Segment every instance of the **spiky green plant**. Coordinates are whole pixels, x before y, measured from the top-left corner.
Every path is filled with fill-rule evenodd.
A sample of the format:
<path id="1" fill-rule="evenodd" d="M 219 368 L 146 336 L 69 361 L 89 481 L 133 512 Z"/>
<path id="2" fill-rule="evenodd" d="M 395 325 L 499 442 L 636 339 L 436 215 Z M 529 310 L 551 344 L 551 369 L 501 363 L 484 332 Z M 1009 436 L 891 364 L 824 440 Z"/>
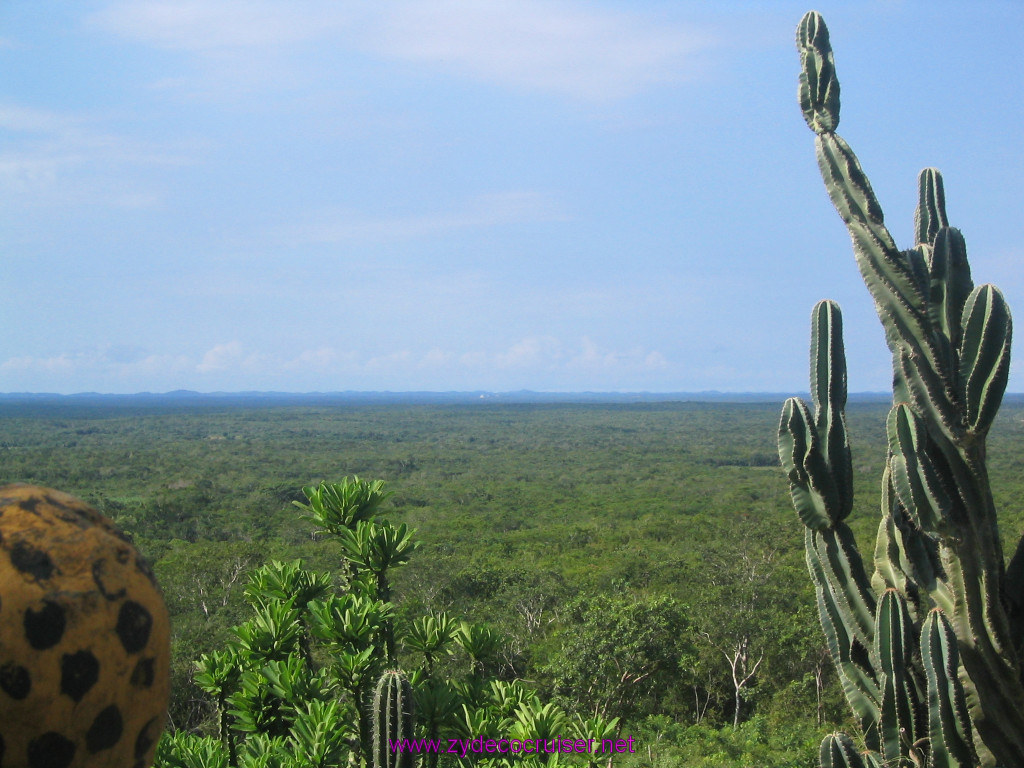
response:
<path id="1" fill-rule="evenodd" d="M 373 768 L 412 768 L 414 762 L 413 753 L 409 750 L 397 749 L 393 747 L 403 740 L 410 740 L 414 738 L 414 700 L 411 686 L 405 675 L 399 670 L 386 670 L 376 684 L 372 710 L 373 738 Z"/>
<path id="2" fill-rule="evenodd" d="M 814 413 L 797 397 L 785 402 L 779 432 L 780 459 L 789 478 L 794 505 L 806 529 L 806 558 L 816 590 L 820 619 L 846 696 L 860 726 L 865 750 L 859 753 L 847 736 L 831 735 L 821 744 L 821 766 L 1024 766 L 1024 540 L 1006 568 L 985 461 L 985 440 L 1008 381 L 1011 317 L 1001 293 L 991 285 L 973 287 L 963 236 L 947 222 L 942 177 L 932 168 L 920 173 L 915 247 L 901 252 L 884 226 L 882 211 L 853 151 L 835 132 L 839 122 L 839 88 L 827 29 L 820 15 L 811 11 L 801 21 L 796 38 L 802 61 L 799 96 L 805 119 L 816 135 L 817 160 L 828 192 L 850 233 L 858 266 L 876 305 L 894 361 L 894 404 L 887 421 L 888 456 L 882 483 L 882 515 L 875 550 L 873 575 L 870 579 L 845 519 L 853 509 L 852 466 L 845 424 L 846 372 L 839 307 L 825 300 L 815 307 L 812 320 L 811 389 Z"/>

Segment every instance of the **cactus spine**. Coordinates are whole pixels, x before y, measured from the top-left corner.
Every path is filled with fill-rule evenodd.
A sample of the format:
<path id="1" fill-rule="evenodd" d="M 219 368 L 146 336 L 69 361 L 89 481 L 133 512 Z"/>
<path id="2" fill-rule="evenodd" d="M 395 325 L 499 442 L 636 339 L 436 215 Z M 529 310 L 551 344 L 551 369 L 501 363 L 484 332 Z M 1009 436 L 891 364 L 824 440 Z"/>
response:
<path id="1" fill-rule="evenodd" d="M 373 737 L 373 768 L 413 768 L 414 758 L 411 750 L 400 750 L 397 746 L 401 741 L 413 739 L 414 717 L 414 700 L 411 686 L 405 675 L 399 670 L 387 670 L 382 674 L 375 688 L 372 713 Z"/>
<path id="2" fill-rule="evenodd" d="M 859 724 L 866 750 L 859 754 L 845 734 L 830 735 L 821 743 L 820 765 L 1024 766 L 1024 539 L 1006 569 L 985 463 L 985 438 L 1002 399 L 1008 377 L 1011 333 L 1010 313 L 1000 292 L 990 284 L 974 288 L 961 233 L 947 224 L 942 176 L 932 168 L 920 173 L 915 247 L 901 252 L 883 223 L 882 210 L 852 149 L 835 131 L 839 122 L 839 88 L 827 29 L 819 13 L 809 12 L 796 32 L 802 67 L 798 95 L 806 122 L 816 135 L 816 154 L 826 189 L 850 233 L 858 266 L 876 305 L 894 361 L 894 404 L 887 419 L 888 457 L 882 481 L 882 513 L 870 579 L 845 520 L 852 508 L 852 468 L 843 412 L 847 394 L 840 308 L 827 300 L 816 305 L 812 318 L 811 385 L 813 412 L 796 397 L 785 402 L 779 429 L 779 450 L 798 515 L 805 526 L 806 558 L 816 592 L 820 619 L 844 692 Z"/>

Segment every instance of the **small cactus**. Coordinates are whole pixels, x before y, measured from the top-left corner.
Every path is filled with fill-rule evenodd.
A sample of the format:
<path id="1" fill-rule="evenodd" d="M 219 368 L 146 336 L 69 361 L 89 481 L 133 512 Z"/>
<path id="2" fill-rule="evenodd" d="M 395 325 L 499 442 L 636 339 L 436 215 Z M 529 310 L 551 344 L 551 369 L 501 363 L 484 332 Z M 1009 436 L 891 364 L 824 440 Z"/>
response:
<path id="1" fill-rule="evenodd" d="M 404 750 L 397 748 L 401 741 L 414 739 L 414 700 L 411 686 L 405 675 L 399 670 L 387 670 L 382 674 L 375 688 L 372 710 L 373 764 L 374 768 L 413 768 L 414 756 L 411 750 Z"/>
<path id="2" fill-rule="evenodd" d="M 882 515 L 870 579 L 845 521 L 853 506 L 852 467 L 844 417 L 847 389 L 840 308 L 829 300 L 818 303 L 812 317 L 811 388 L 814 410 L 795 397 L 785 403 L 779 430 L 780 457 L 805 534 L 807 563 L 816 591 L 820 620 L 846 697 L 860 727 L 866 751 L 858 753 L 847 735 L 831 735 L 821 743 L 821 766 L 897 765 L 1022 768 L 1024 753 L 1024 539 L 1005 568 L 995 508 L 985 466 L 985 439 L 1001 401 L 1009 372 L 1011 318 L 1002 294 L 991 285 L 973 286 L 962 234 L 948 225 L 942 177 L 930 168 L 919 176 L 914 248 L 899 251 L 885 226 L 881 208 L 853 151 L 835 132 L 839 122 L 839 89 L 827 27 L 817 12 L 805 14 L 796 34 L 802 66 L 798 96 L 807 125 L 815 132 L 818 163 L 827 191 L 850 233 L 858 266 L 876 305 L 894 361 L 893 406 L 887 419 L 888 455 L 882 483 Z"/>

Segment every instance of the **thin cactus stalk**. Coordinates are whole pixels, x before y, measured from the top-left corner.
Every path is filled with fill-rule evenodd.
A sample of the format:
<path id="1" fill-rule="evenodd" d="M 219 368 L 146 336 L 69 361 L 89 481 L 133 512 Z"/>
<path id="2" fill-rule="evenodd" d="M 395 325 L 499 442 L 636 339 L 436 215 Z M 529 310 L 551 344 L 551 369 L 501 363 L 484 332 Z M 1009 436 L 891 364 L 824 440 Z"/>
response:
<path id="1" fill-rule="evenodd" d="M 779 450 L 797 512 L 806 529 L 806 553 L 823 628 L 844 692 L 859 724 L 865 752 L 857 752 L 847 736 L 831 735 L 821 744 L 820 765 L 1024 766 L 1024 539 L 1006 567 L 985 461 L 987 434 L 1001 402 L 1008 378 L 1012 323 L 1003 295 L 991 285 L 973 286 L 963 235 L 948 225 L 942 176 L 932 168 L 920 173 L 914 247 L 900 251 L 885 226 L 882 211 L 854 152 L 835 131 L 839 123 L 839 87 L 828 32 L 821 15 L 811 11 L 801 20 L 796 37 L 802 65 L 798 98 L 807 124 L 814 131 L 818 163 L 828 193 L 851 235 L 856 260 L 884 327 L 894 367 L 893 406 L 887 419 L 888 455 L 882 482 L 882 510 L 870 579 L 846 522 L 853 502 L 852 466 L 844 416 L 847 388 L 840 310 L 832 301 L 818 303 L 812 316 L 811 381 L 813 411 L 797 397 L 786 401 L 779 429 Z"/>
<path id="2" fill-rule="evenodd" d="M 405 675 L 400 670 L 387 670 L 382 674 L 375 689 L 372 711 L 373 745 L 373 768 L 413 768 L 414 758 L 412 750 L 396 748 L 402 740 L 410 740 L 414 738 L 414 700 L 411 686 Z"/>

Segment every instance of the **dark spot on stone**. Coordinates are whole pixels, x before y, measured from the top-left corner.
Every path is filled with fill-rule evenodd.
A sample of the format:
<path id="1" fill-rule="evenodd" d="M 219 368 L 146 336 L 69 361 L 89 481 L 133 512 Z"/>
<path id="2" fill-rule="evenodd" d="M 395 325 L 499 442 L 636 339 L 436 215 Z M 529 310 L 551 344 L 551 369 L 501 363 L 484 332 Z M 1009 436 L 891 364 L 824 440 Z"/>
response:
<path id="1" fill-rule="evenodd" d="M 64 632 L 66 623 L 65 610 L 55 602 L 45 601 L 43 607 L 37 611 L 30 608 L 26 609 L 24 616 L 24 626 L 25 636 L 32 648 L 39 650 L 44 650 L 53 646 L 60 642 Z"/>
<path id="2" fill-rule="evenodd" d="M 155 679 L 154 658 L 144 658 L 139 660 L 134 669 L 130 678 L 130 684 L 136 687 L 147 688 L 151 687 Z"/>
<path id="3" fill-rule="evenodd" d="M 55 567 L 48 553 L 35 547 L 24 541 L 16 541 L 10 551 L 10 558 L 13 566 L 22 573 L 26 573 L 37 579 L 49 579 L 53 574 Z"/>
<path id="4" fill-rule="evenodd" d="M 30 741 L 27 750 L 28 765 L 32 768 L 66 768 L 73 760 L 76 748 L 73 742 L 57 732 L 47 732 Z"/>
<path id="5" fill-rule="evenodd" d="M 146 608 L 137 602 L 129 600 L 122 605 L 119 613 L 116 631 L 126 652 L 130 654 L 140 651 L 147 645 L 152 627 L 152 616 Z"/>
<path id="6" fill-rule="evenodd" d="M 119 564 L 123 565 L 127 564 L 131 556 L 131 552 L 130 548 L 126 547 L 118 547 L 116 554 L 116 558 Z"/>
<path id="7" fill-rule="evenodd" d="M 89 650 L 82 650 L 72 654 L 63 654 L 61 662 L 61 693 L 67 695 L 77 703 L 84 697 L 97 681 L 99 676 L 99 662 Z"/>
<path id="8" fill-rule="evenodd" d="M 66 496 L 63 498 L 58 498 L 48 492 L 43 494 L 43 501 L 53 509 L 57 515 L 63 517 L 67 515 L 72 515 L 80 518 L 82 503 L 76 499 L 70 499 Z"/>
<path id="9" fill-rule="evenodd" d="M 93 721 L 86 734 L 86 746 L 89 752 L 93 753 L 110 748 L 117 744 L 121 737 L 123 730 L 123 721 L 118 707 L 112 704 L 100 712 Z"/>
<path id="10" fill-rule="evenodd" d="M 31 497 L 27 499 L 20 499 L 18 502 L 18 506 L 23 510 L 27 512 L 38 516 L 39 514 L 36 508 L 40 504 L 41 500 L 39 497 Z"/>
<path id="11" fill-rule="evenodd" d="M 56 513 L 56 517 L 62 521 L 70 525 L 73 525 L 81 530 L 85 530 L 90 526 L 87 520 L 84 520 L 81 516 L 66 509 L 61 509 Z"/>
<path id="12" fill-rule="evenodd" d="M 12 699 L 19 700 L 26 698 L 31 690 L 31 677 L 29 671 L 24 667 L 8 661 L 0 667 L 0 688 L 9 695 Z"/>
<path id="13" fill-rule="evenodd" d="M 160 721 L 160 716 L 153 718 L 146 723 L 140 731 L 136 739 L 134 749 L 134 756 L 138 761 L 145 757 L 147 753 L 154 743 L 159 735 L 160 729 L 159 725 Z"/>
<path id="14" fill-rule="evenodd" d="M 94 562 L 91 569 L 93 580 L 101 594 L 109 601 L 121 600 L 126 594 L 126 588 L 123 587 L 115 592 L 109 592 L 104 583 L 105 559 L 99 559 Z"/>

